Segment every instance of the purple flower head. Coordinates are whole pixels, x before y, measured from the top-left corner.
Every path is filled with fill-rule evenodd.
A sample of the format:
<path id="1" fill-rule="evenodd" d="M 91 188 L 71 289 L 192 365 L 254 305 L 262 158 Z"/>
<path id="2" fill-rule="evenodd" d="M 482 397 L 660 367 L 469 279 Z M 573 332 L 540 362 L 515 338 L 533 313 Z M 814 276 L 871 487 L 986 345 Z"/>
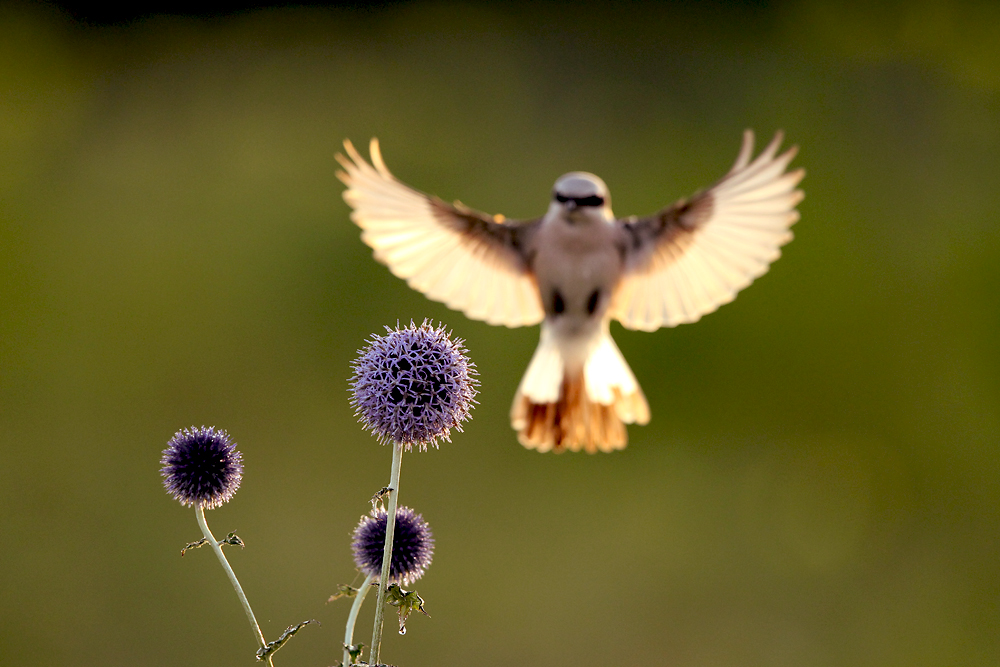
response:
<path id="1" fill-rule="evenodd" d="M 204 426 L 200 428 L 193 427 L 178 431 L 163 452 L 161 460 L 163 467 L 161 471 L 167 491 L 185 506 L 203 504 L 206 509 L 216 508 L 231 499 L 241 482 L 243 468 L 242 455 L 226 431 Z"/>
<path id="2" fill-rule="evenodd" d="M 439 438 L 450 441 L 450 428 L 462 431 L 460 423 L 468 419 L 477 384 L 475 366 L 468 358 L 462 340 L 452 340 L 443 326 L 434 328 L 426 320 L 418 327 L 411 321 L 410 326 L 393 330 L 386 327 L 387 335 L 373 337 L 353 365 L 351 404 L 364 427 L 374 433 L 381 442 L 392 441 L 403 445 L 407 451 L 416 443 L 424 451 L 429 443 L 436 446 Z"/>
<path id="3" fill-rule="evenodd" d="M 389 582 L 408 586 L 423 576 L 433 557 L 434 542 L 430 528 L 421 515 L 406 507 L 397 507 Z M 356 565 L 363 573 L 380 578 L 385 544 L 387 513 L 386 508 L 381 507 L 362 517 L 353 534 L 353 552 Z"/>

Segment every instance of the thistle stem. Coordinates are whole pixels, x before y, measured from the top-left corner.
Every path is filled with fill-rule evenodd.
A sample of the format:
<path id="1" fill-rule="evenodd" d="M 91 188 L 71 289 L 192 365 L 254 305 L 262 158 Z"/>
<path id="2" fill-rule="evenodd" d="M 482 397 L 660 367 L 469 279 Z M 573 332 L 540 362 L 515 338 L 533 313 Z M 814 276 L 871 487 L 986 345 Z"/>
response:
<path id="1" fill-rule="evenodd" d="M 257 640 L 261 648 L 266 647 L 266 641 L 243 590 L 221 547 L 208 526 L 205 516 L 203 504 L 198 503 L 195 510 L 198 523 L 205 537 L 208 541 L 229 578 L 235 590 L 255 634 Z M 272 666 L 271 656 L 267 656 L 267 665 Z"/>
<path id="2" fill-rule="evenodd" d="M 399 481 L 402 453 L 402 444 L 393 442 L 393 453 L 387 514 L 386 534 L 381 573 L 378 590 L 372 641 L 369 653 L 369 663 L 373 666 L 378 665 L 384 618 L 384 607 L 389 577 L 395 525 L 395 519 L 399 488 Z"/>
<path id="3" fill-rule="evenodd" d="M 351 663 L 351 657 L 346 647 L 353 645 L 353 636 L 356 620 L 364 599 L 368 592 L 374 579 L 373 575 L 369 574 L 366 577 L 360 589 L 355 596 L 348 618 L 345 630 L 343 663 L 343 667 L 348 667 Z"/>

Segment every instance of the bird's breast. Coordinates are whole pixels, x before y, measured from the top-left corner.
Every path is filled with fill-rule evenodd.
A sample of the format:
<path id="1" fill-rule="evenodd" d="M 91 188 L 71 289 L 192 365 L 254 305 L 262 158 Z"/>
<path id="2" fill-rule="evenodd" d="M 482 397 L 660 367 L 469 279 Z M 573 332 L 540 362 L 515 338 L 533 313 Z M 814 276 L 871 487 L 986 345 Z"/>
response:
<path id="1" fill-rule="evenodd" d="M 556 226 L 540 235 L 533 266 L 546 315 L 546 319 L 559 339 L 589 339 L 599 334 L 612 294 L 622 272 L 621 259 L 615 247 L 610 225 L 602 224 L 598 225 L 578 226 Z"/>

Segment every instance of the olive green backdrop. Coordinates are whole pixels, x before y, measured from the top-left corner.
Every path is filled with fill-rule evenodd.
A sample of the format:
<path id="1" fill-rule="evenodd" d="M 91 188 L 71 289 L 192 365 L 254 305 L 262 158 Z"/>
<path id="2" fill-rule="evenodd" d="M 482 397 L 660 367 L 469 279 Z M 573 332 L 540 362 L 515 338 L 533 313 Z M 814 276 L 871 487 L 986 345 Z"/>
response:
<path id="1" fill-rule="evenodd" d="M 388 480 L 390 452 L 359 428 L 348 405 L 347 380 L 356 350 L 384 325 L 433 317 L 464 337 L 481 374 L 482 389 L 472 423 L 438 450 L 404 457 L 400 500 L 422 512 L 438 538 L 435 561 L 417 587 L 432 618 L 414 617 L 404 638 L 390 631 L 382 658 L 400 666 L 588 665 L 929 666 L 1000 664 L 999 297 L 1000 282 L 1000 8 L 992 3 L 953 4 L 929 0 L 872 7 L 821 1 L 767 5 L 533 5 L 401 4 L 375 10 L 279 9 L 202 19 L 164 16 L 112 27 L 79 25 L 43 4 L 0 4 L 0 661 L 5 665 L 252 665 L 255 644 L 235 596 L 210 551 L 178 552 L 199 534 L 193 513 L 165 495 L 158 472 L 161 449 L 180 427 L 207 424 L 230 430 L 245 454 L 245 482 L 231 503 L 208 514 L 217 535 L 236 529 L 248 545 L 228 552 L 270 640 L 291 622 L 317 618 L 275 657 L 279 667 L 332 665 L 338 659 L 347 602 L 325 603 L 338 583 L 356 582 L 348 538 L 373 493 Z M 618 215 L 645 214 L 711 183 L 731 166 L 745 126 L 765 139 L 782 127 L 808 171 L 796 237 L 768 274 L 703 322 L 649 334 L 612 329 L 649 398 L 654 418 L 615 455 L 540 455 L 520 448 L 507 422 L 507 408 L 539 334 L 486 326 L 424 299 L 372 260 L 342 202 L 334 156 L 346 136 L 363 146 L 376 135 L 395 174 L 421 189 L 513 218 L 541 214 L 557 175 L 582 168 L 607 180 Z M 357 632 L 367 643 L 371 602 Z"/>

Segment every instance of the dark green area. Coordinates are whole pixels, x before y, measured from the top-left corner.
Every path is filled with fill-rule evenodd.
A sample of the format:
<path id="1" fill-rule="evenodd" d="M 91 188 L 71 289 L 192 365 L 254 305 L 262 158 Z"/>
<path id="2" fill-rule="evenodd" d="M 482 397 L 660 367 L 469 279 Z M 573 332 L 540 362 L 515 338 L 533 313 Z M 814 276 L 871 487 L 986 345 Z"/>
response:
<path id="1" fill-rule="evenodd" d="M 269 641 L 303 617 L 320 619 L 274 658 L 279 666 L 332 664 L 338 659 L 348 601 L 325 602 L 341 583 L 355 583 L 348 535 L 387 480 L 390 454 L 356 424 L 346 399 L 350 362 L 370 334 L 398 321 L 441 319 L 465 339 L 481 374 L 482 392 L 470 426 L 439 450 L 404 457 L 400 500 L 422 513 L 436 531 L 437 557 L 417 588 L 432 618 L 411 617 L 405 638 L 389 631 L 382 658 L 397 665 L 935 666 L 1000 664 L 1000 446 L 1000 232 L 1000 7 L 993 3 L 807 3 L 536 5 L 399 4 L 374 11 L 291 8 L 204 19 L 160 17 L 111 28 L 79 25 L 41 4 L 0 4 L 0 649 L 3 665 L 252 665 L 255 646 L 238 601 L 210 551 L 178 552 L 200 536 L 193 514 L 164 493 L 158 473 L 160 452 L 176 429 L 205 424 L 228 429 L 245 453 L 245 482 L 231 503 L 207 514 L 216 535 L 237 529 L 247 548 L 228 552 Z M 709 184 L 729 169 L 746 126 L 765 139 L 782 127 L 808 171 L 796 238 L 773 268 L 733 302 L 696 324 L 649 334 L 613 329 L 648 396 L 654 418 L 616 455 L 540 455 L 520 448 L 506 420 L 509 404 L 538 332 L 492 328 L 425 299 L 372 260 L 342 202 L 334 157 L 342 141 L 379 137 L 388 166 L 413 186 L 510 218 L 540 214 L 556 177 L 568 170 L 591 170 L 607 180 L 618 215 L 646 213 Z M 368 643 L 370 602 L 355 639 Z"/>

